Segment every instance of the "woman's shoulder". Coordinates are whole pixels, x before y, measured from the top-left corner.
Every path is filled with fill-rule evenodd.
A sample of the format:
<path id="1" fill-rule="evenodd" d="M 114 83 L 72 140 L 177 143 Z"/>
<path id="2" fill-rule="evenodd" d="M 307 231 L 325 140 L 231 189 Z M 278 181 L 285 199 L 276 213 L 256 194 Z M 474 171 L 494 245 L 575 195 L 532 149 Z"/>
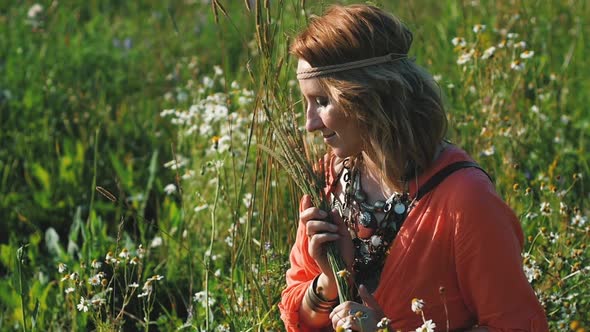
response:
<path id="1" fill-rule="evenodd" d="M 474 163 L 469 166 L 465 166 L 461 168 L 457 168 L 451 173 L 446 176 L 437 187 L 438 197 L 444 197 L 449 201 L 456 203 L 469 204 L 486 196 L 496 196 L 495 187 L 489 176 L 487 171 L 480 165 L 473 160 L 467 152 L 453 145 L 447 147 L 442 155 L 436 171 L 442 171 L 447 167 L 459 162 L 469 162 Z"/>

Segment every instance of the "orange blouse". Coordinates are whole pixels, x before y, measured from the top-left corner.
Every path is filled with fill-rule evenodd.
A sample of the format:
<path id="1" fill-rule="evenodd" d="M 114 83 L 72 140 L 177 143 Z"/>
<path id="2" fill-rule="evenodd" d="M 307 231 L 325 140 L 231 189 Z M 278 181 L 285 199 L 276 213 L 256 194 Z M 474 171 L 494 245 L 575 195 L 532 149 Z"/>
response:
<path id="1" fill-rule="evenodd" d="M 465 330 L 478 325 L 487 327 L 489 331 L 548 331 L 546 316 L 523 272 L 521 253 L 523 242 L 523 234 L 517 217 L 495 192 L 493 185 L 484 173 L 477 169 L 467 168 L 455 172 L 422 198 L 412 209 L 391 246 L 389 255 L 386 259 L 379 284 L 373 295 L 381 306 L 385 314 L 392 322 L 391 326 L 402 331 L 412 331 L 422 325 L 422 318 L 411 310 L 412 298 L 424 299 L 424 316 L 435 321 L 438 330 L 446 330 L 447 322 L 451 330 Z M 299 223 L 297 238 L 290 255 L 291 266 L 286 275 L 287 287 L 282 293 L 282 300 L 279 306 L 281 317 L 288 331 L 316 331 L 299 322 L 299 310 L 304 295 L 310 283 L 321 272 L 307 251 L 308 243 L 305 226 Z M 441 154 L 433 167 L 418 178 L 418 185 L 410 183 L 410 196 L 414 195 L 417 189 L 439 170 L 452 163 L 471 159 L 464 151 L 454 146 L 449 146 Z M 442 286 L 445 290 L 442 296 L 439 290 Z M 330 173 L 329 182 L 335 180 Z"/>

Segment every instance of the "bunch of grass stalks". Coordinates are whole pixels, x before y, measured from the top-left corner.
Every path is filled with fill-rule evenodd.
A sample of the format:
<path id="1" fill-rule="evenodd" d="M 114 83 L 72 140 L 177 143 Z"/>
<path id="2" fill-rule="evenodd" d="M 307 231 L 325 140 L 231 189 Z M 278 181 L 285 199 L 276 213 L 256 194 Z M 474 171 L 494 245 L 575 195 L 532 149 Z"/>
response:
<path id="1" fill-rule="evenodd" d="M 275 6 L 279 10 L 273 12 L 269 1 L 245 1 L 248 11 L 254 12 L 256 25 L 256 39 L 258 48 L 261 53 L 256 67 L 249 67 L 249 72 L 252 82 L 259 82 L 257 98 L 255 102 L 256 111 L 262 113 L 267 121 L 266 134 L 269 144 L 258 144 L 259 148 L 270 155 L 291 178 L 303 194 L 310 196 L 313 205 L 324 211 L 330 211 L 330 198 L 325 194 L 326 180 L 323 159 L 325 151 L 299 128 L 300 119 L 295 106 L 302 104 L 284 92 L 289 91 L 287 80 L 293 76 L 293 65 L 287 50 L 290 43 L 281 30 L 285 28 L 279 24 L 273 24 L 273 20 L 280 22 L 285 1 L 278 1 Z M 327 257 L 337 284 L 339 299 L 341 303 L 352 299 L 346 264 L 340 254 L 336 243 L 330 242 L 327 246 Z M 295 2 L 291 2 L 295 8 L 294 12 L 303 14 L 302 19 L 306 20 L 305 1 Z M 213 2 L 214 13 L 225 12 L 218 2 Z M 326 221 L 333 222 L 329 212 Z"/>

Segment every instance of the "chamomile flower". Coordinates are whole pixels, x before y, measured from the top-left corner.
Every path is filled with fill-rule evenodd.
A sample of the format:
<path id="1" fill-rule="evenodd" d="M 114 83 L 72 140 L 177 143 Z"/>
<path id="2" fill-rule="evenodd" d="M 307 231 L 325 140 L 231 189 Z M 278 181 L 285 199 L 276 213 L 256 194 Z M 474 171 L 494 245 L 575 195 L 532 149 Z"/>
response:
<path id="1" fill-rule="evenodd" d="M 337 272 L 337 274 L 340 278 L 344 278 L 345 279 L 350 277 L 350 272 L 345 269 L 343 270 L 341 270 Z"/>
<path id="2" fill-rule="evenodd" d="M 75 288 L 71 287 L 67 287 L 69 288 L 65 289 L 65 294 L 67 294 L 71 293 L 75 291 Z"/>
<path id="3" fill-rule="evenodd" d="M 94 286 L 98 286 L 101 282 L 101 275 L 98 274 L 93 276 L 88 279 L 88 283 Z"/>
<path id="4" fill-rule="evenodd" d="M 194 208 L 194 212 L 199 212 L 204 210 L 208 208 L 209 206 L 208 204 L 204 204 L 202 205 L 197 206 Z"/>
<path id="5" fill-rule="evenodd" d="M 91 267 L 94 269 L 99 269 L 102 265 L 103 264 L 99 261 L 95 259 L 91 262 Z"/>
<path id="6" fill-rule="evenodd" d="M 467 52 L 460 55 L 457 61 L 458 66 L 459 65 L 461 65 L 465 64 L 471 60 L 475 52 L 474 49 L 472 49 Z"/>
<path id="7" fill-rule="evenodd" d="M 486 29 L 486 25 L 480 24 L 475 24 L 473 28 L 473 32 L 477 34 L 485 31 Z"/>
<path id="8" fill-rule="evenodd" d="M 534 51 L 526 50 L 520 54 L 520 58 L 523 59 L 528 59 L 534 56 Z"/>
<path id="9" fill-rule="evenodd" d="M 129 257 L 129 250 L 127 248 L 123 248 L 119 255 L 120 258 L 127 260 Z"/>
<path id="10" fill-rule="evenodd" d="M 547 216 L 551 215 L 552 211 L 550 204 L 551 203 L 546 202 L 542 202 L 540 207 L 540 211 L 543 216 Z"/>
<path id="11" fill-rule="evenodd" d="M 143 258 L 145 254 L 145 250 L 142 245 L 143 244 L 139 244 L 138 249 L 136 251 L 137 256 L 141 259 L 142 258 Z"/>
<path id="12" fill-rule="evenodd" d="M 509 39 L 514 39 L 518 38 L 519 34 L 517 33 L 509 33 L 505 36 Z"/>
<path id="13" fill-rule="evenodd" d="M 163 276 L 159 275 L 155 275 L 147 279 L 150 281 L 158 281 L 163 279 L 165 277 Z"/>
<path id="14" fill-rule="evenodd" d="M 108 264 L 116 263 L 117 261 L 117 260 L 114 256 L 112 252 L 109 251 L 105 257 L 105 262 Z"/>
<path id="15" fill-rule="evenodd" d="M 466 46 L 466 42 L 464 38 L 462 37 L 454 37 L 451 41 L 454 46 L 457 46 L 462 47 Z"/>
<path id="16" fill-rule="evenodd" d="M 388 328 L 390 323 L 391 323 L 391 320 L 386 317 L 383 317 L 377 325 L 377 328 L 383 329 Z"/>
<path id="17" fill-rule="evenodd" d="M 36 19 L 37 17 L 37 16 L 41 15 L 44 9 L 42 5 L 35 3 L 37 4 L 33 4 L 29 9 L 27 13 L 28 18 L 31 19 Z"/>
<path id="18" fill-rule="evenodd" d="M 176 185 L 171 183 L 164 187 L 164 192 L 168 195 L 170 195 L 176 192 Z"/>
<path id="19" fill-rule="evenodd" d="M 128 288 L 132 288 L 134 289 L 138 287 L 139 285 L 139 284 L 135 282 L 133 283 L 132 283 L 127 286 Z"/>
<path id="20" fill-rule="evenodd" d="M 496 47 L 492 46 L 490 47 L 484 51 L 481 57 L 483 59 L 487 59 L 492 58 L 496 50 Z"/>
<path id="21" fill-rule="evenodd" d="M 64 273 L 66 271 L 67 267 L 67 265 L 63 263 L 59 263 L 58 266 L 58 272 L 60 273 Z"/>
<path id="22" fill-rule="evenodd" d="M 522 61 L 518 60 L 514 60 L 510 65 L 510 68 L 513 70 L 518 71 L 522 71 L 525 67 L 524 63 Z"/>
<path id="23" fill-rule="evenodd" d="M 482 155 L 487 156 L 491 156 L 495 154 L 495 146 L 491 145 L 486 149 L 482 151 Z"/>
<path id="24" fill-rule="evenodd" d="M 81 312 L 88 312 L 88 301 L 85 300 L 84 297 L 81 297 L 80 302 L 77 306 L 77 309 Z"/>
<path id="25" fill-rule="evenodd" d="M 90 302 L 94 307 L 98 307 L 106 304 L 106 300 L 103 298 L 97 297 L 99 298 L 93 298 Z"/>
<path id="26" fill-rule="evenodd" d="M 417 329 L 416 328 L 416 332 L 434 332 L 435 330 L 436 324 L 431 320 L 426 320 L 423 325 Z"/>
<path id="27" fill-rule="evenodd" d="M 204 290 L 194 294 L 193 299 L 195 302 L 199 303 L 204 307 L 211 306 L 215 304 L 216 302 L 214 298 L 206 292 Z"/>
<path id="28" fill-rule="evenodd" d="M 422 299 L 414 298 L 412 300 L 411 307 L 412 311 L 417 314 L 420 314 L 422 311 L 425 304 L 425 303 Z"/>
<path id="29" fill-rule="evenodd" d="M 152 240 L 150 244 L 151 249 L 152 248 L 155 248 L 161 246 L 163 242 L 162 238 L 159 236 L 155 236 Z"/>

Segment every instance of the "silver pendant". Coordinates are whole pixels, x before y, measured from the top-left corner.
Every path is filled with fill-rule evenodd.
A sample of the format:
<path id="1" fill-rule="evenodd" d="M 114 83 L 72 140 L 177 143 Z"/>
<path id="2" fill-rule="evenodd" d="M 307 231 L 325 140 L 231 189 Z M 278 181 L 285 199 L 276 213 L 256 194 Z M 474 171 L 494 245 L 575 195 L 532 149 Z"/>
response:
<path id="1" fill-rule="evenodd" d="M 371 215 L 373 214 L 367 211 L 363 211 L 360 215 L 359 222 L 360 222 L 362 226 L 367 227 L 371 225 L 373 216 Z"/>
<path id="2" fill-rule="evenodd" d="M 396 205 L 395 203 L 394 209 L 395 213 L 401 215 L 406 211 L 406 209 L 405 205 L 401 203 L 397 203 Z"/>

